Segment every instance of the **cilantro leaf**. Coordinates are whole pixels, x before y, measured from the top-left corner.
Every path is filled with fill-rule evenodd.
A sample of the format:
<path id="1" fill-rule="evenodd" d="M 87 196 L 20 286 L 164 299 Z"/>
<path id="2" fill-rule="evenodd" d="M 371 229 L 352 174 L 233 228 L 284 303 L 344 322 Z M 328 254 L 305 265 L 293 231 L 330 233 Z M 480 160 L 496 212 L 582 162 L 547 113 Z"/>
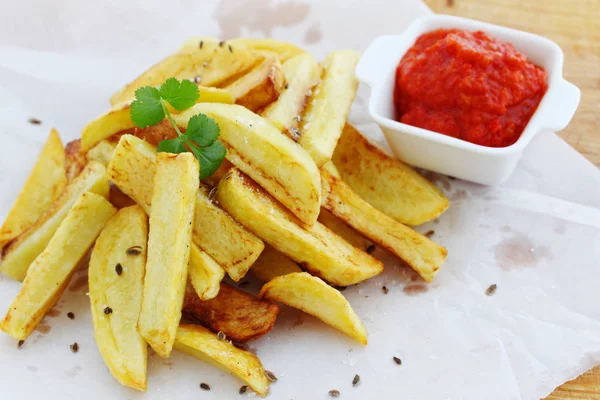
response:
<path id="1" fill-rule="evenodd" d="M 166 117 L 160 101 L 161 99 L 158 89 L 148 86 L 137 89 L 135 93 L 136 100 L 131 103 L 130 116 L 133 123 L 137 126 L 141 128 L 158 124 L 160 122 Z"/>
<path id="2" fill-rule="evenodd" d="M 184 141 L 179 137 L 173 139 L 163 140 L 158 144 L 157 151 L 160 152 L 165 152 L 178 154 L 187 151 Z"/>
<path id="3" fill-rule="evenodd" d="M 184 110 L 193 106 L 199 97 L 199 93 L 197 85 L 188 80 L 182 80 L 181 82 L 174 78 L 170 78 L 162 84 L 159 90 L 160 97 L 167 102 L 174 108 L 179 111 Z"/>
<path id="4" fill-rule="evenodd" d="M 198 114 L 189 119 L 185 135 L 191 139 L 195 144 L 201 147 L 206 147 L 211 145 L 218 139 L 220 132 L 219 125 L 212 119 L 203 114 Z"/>
<path id="5" fill-rule="evenodd" d="M 226 154 L 226 150 L 223 144 L 216 140 L 212 145 L 202 148 L 193 145 L 189 146 L 191 151 L 198 160 L 200 164 L 200 179 L 206 178 L 212 175 L 220 166 Z"/>

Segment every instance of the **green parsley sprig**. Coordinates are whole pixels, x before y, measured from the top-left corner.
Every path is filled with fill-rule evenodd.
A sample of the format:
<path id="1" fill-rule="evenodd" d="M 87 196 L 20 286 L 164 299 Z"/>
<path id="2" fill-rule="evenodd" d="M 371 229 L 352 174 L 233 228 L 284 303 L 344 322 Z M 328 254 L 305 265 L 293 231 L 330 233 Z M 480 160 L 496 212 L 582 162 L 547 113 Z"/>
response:
<path id="1" fill-rule="evenodd" d="M 221 130 L 215 121 L 204 114 L 197 114 L 189 119 L 186 131 L 182 133 L 172 117 L 168 105 L 178 111 L 182 111 L 193 106 L 199 98 L 199 92 L 196 84 L 188 80 L 179 81 L 174 78 L 170 78 L 158 88 L 147 86 L 136 89 L 135 98 L 131 105 L 130 116 L 133 124 L 141 128 L 156 125 L 167 118 L 177 133 L 177 138 L 164 140 L 159 143 L 157 150 L 160 152 L 179 153 L 191 151 L 200 164 L 200 180 L 211 176 L 221 164 L 226 154 L 226 150 L 223 144 L 217 140 Z"/>

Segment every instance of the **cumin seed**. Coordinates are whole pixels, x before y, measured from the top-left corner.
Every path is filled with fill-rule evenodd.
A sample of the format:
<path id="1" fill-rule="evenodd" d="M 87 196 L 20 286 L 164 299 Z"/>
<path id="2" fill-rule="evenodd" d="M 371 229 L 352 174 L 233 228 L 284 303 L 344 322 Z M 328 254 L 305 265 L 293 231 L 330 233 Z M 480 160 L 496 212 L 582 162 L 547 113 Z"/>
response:
<path id="1" fill-rule="evenodd" d="M 73 353 L 77 353 L 79 350 L 79 346 L 77 342 L 74 342 L 74 343 L 70 345 L 70 349 Z"/>
<path id="2" fill-rule="evenodd" d="M 210 391 L 210 386 L 204 382 L 200 384 L 200 388 L 205 391 Z"/>
<path id="3" fill-rule="evenodd" d="M 239 394 L 244 394 L 247 390 L 248 386 L 246 385 L 242 385 L 244 386 L 241 386 L 239 390 Z"/>
<path id="4" fill-rule="evenodd" d="M 339 397 L 340 395 L 340 391 L 335 389 L 334 390 L 330 390 L 328 393 L 330 397 Z"/>
<path id="5" fill-rule="evenodd" d="M 121 264 L 119 263 L 117 263 L 115 268 L 115 272 L 120 276 L 122 274 L 123 270 L 123 268 Z"/>
<path id="6" fill-rule="evenodd" d="M 268 370 L 265 370 L 265 374 L 269 381 L 274 382 L 276 382 L 278 379 L 274 373 Z"/>
<path id="7" fill-rule="evenodd" d="M 222 47 L 225 42 L 226 41 L 220 41 L 219 43 L 219 47 Z"/>
<path id="8" fill-rule="evenodd" d="M 32 117 L 28 119 L 28 122 L 31 124 L 36 125 L 40 125 L 42 123 L 41 120 Z"/>
<path id="9" fill-rule="evenodd" d="M 382 287 L 382 291 L 384 294 L 388 294 L 389 290 L 385 285 L 383 286 Z"/>
<path id="10" fill-rule="evenodd" d="M 395 357 L 394 355 L 393 360 L 397 365 L 402 365 L 402 362 L 400 358 L 396 356 Z"/>
<path id="11" fill-rule="evenodd" d="M 105 307 L 103 311 L 105 315 L 107 315 L 112 314 L 113 310 L 109 307 L 107 307 L 109 306 Z"/>
<path id="12" fill-rule="evenodd" d="M 132 246 L 126 250 L 126 254 L 129 255 L 137 255 L 141 254 L 142 250 L 142 247 L 140 246 Z"/>
<path id="13" fill-rule="evenodd" d="M 228 45 L 228 48 L 231 53 L 233 53 L 233 49 L 232 49 L 231 45 Z"/>
<path id="14" fill-rule="evenodd" d="M 226 339 L 226 335 L 223 331 L 219 331 L 217 335 L 218 340 L 222 340 L 221 341 Z"/>
<path id="15" fill-rule="evenodd" d="M 435 231 L 434 230 L 430 230 L 428 231 L 423 235 L 429 238 L 431 238 L 435 233 Z"/>
<path id="16" fill-rule="evenodd" d="M 494 295 L 497 289 L 497 284 L 492 284 L 486 289 L 485 293 L 487 296 L 491 296 Z"/>
<path id="17" fill-rule="evenodd" d="M 25 342 L 24 340 L 19 340 L 17 346 L 19 349 L 22 348 Z"/>
<path id="18" fill-rule="evenodd" d="M 199 44 L 199 48 L 202 49 L 203 47 L 203 41 L 201 40 Z"/>
<path id="19" fill-rule="evenodd" d="M 352 381 L 352 385 L 355 386 L 360 382 L 360 377 L 357 373 L 354 377 L 354 379 Z"/>
<path id="20" fill-rule="evenodd" d="M 68 318 L 72 320 L 74 320 L 75 316 L 73 312 L 68 312 L 67 315 Z"/>
<path id="21" fill-rule="evenodd" d="M 213 198 L 216 194 L 218 190 L 218 188 L 216 185 L 215 187 L 211 189 L 208 195 L 208 199 L 212 201 Z"/>

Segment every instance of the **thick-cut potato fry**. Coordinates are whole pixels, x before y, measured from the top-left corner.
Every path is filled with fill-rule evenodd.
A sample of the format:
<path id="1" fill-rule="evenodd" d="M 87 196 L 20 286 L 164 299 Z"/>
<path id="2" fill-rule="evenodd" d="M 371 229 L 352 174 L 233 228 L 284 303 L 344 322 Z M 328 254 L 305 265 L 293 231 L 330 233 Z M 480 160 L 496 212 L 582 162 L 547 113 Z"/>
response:
<path id="1" fill-rule="evenodd" d="M 367 332 L 361 321 L 342 294 L 337 290 L 328 285 L 324 281 L 305 272 L 284 275 L 276 278 L 263 285 L 258 298 L 267 298 L 301 310 L 319 319 L 365 345 L 367 344 Z"/>
<path id="2" fill-rule="evenodd" d="M 357 232 L 343 221 L 325 209 L 322 209 L 319 215 L 318 221 L 330 230 L 345 240 L 353 246 L 359 249 L 369 252 L 370 246 L 372 246 L 372 242 Z"/>
<path id="3" fill-rule="evenodd" d="M 426 282 L 431 282 L 444 262 L 447 254 L 447 250 L 414 230 L 400 223 L 373 207 L 357 195 L 342 181 L 331 174 L 325 169 L 321 169 L 323 194 L 323 207 L 325 208 L 373 241 L 379 244 L 403 260 L 417 272 Z"/>
<path id="4" fill-rule="evenodd" d="M 230 39 L 226 43 L 236 47 L 242 45 L 250 50 L 274 52 L 278 54 L 282 63 L 293 57 L 305 52 L 304 50 L 291 43 L 283 41 L 271 39 L 245 38 Z"/>
<path id="5" fill-rule="evenodd" d="M 208 199 L 207 195 L 201 190 L 197 196 L 195 204 L 195 217 L 193 225 L 194 230 L 193 237 L 194 243 L 214 259 L 229 275 L 233 280 L 238 281 L 243 277 L 264 248 L 263 242 L 236 222 L 232 217 Z M 156 150 L 149 144 L 140 139 L 130 135 L 124 135 L 120 140 L 108 169 L 108 175 L 112 182 L 144 208 L 149 215 L 153 188 L 153 179 L 156 169 Z"/>
<path id="6" fill-rule="evenodd" d="M 68 185 L 64 191 L 47 212 L 42 215 L 33 225 L 3 248 L 2 264 L 0 266 L 0 271 L 5 274 L 21 281 L 24 279 L 30 265 L 46 247 L 69 211 L 82 193 L 89 191 L 108 197 L 109 185 L 105 167 L 98 163 L 92 161 L 75 180 Z"/>
<path id="7" fill-rule="evenodd" d="M 137 89 L 144 86 L 159 86 L 170 77 L 174 77 L 180 80 L 184 79 L 197 80 L 204 86 L 216 86 L 230 78 L 245 72 L 261 61 L 262 57 L 249 51 L 242 45 L 237 45 L 230 50 L 228 45 L 221 45 L 215 40 L 204 40 L 201 48 L 198 41 L 195 47 L 189 47 L 183 48 L 159 62 L 111 97 L 111 104 L 114 105 L 133 98 Z"/>
<path id="8" fill-rule="evenodd" d="M 101 141 L 93 147 L 86 153 L 86 157 L 88 162 L 95 161 L 100 163 L 107 167 L 111 160 L 117 143 L 116 141 L 108 140 L 105 139 Z"/>
<path id="9" fill-rule="evenodd" d="M 192 153 L 182 153 L 177 155 L 169 153 L 158 153 L 152 200 L 153 207 L 150 213 L 148 247 L 148 255 L 144 285 L 142 306 L 138 322 L 138 331 L 161 357 L 168 358 L 171 352 L 180 318 L 187 276 L 194 215 L 194 203 L 199 187 L 199 165 Z"/>
<path id="10" fill-rule="evenodd" d="M 285 89 L 276 101 L 272 103 L 262 112 L 262 116 L 269 120 L 279 129 L 294 140 L 299 140 L 298 122 L 306 103 L 307 96 L 311 89 L 318 83 L 321 76 L 321 67 L 314 57 L 308 53 L 303 53 L 292 58 L 285 62 L 282 68 L 286 83 Z"/>
<path id="11" fill-rule="evenodd" d="M 229 91 L 234 99 L 236 104 L 243 106 L 254 112 L 257 112 L 277 99 L 284 86 L 284 78 L 281 64 L 277 58 L 270 57 L 265 59 L 259 65 L 255 67 L 249 72 L 224 88 L 225 90 Z"/>
<path id="12" fill-rule="evenodd" d="M 70 142 L 66 144 L 65 151 L 66 155 L 65 162 L 65 168 L 68 182 L 72 182 L 83 170 L 87 163 L 86 154 L 82 151 L 81 144 L 81 140 L 77 139 Z"/>
<path id="13" fill-rule="evenodd" d="M 267 282 L 278 276 L 296 272 L 302 272 L 301 268 L 292 260 L 290 258 L 269 245 L 266 245 L 260 256 L 250 269 L 250 272 L 254 274 L 257 278 L 264 282 Z"/>
<path id="14" fill-rule="evenodd" d="M 148 235 L 148 224 L 146 214 L 140 206 L 136 205 L 121 210 L 108 221 L 97 240 L 92 253 L 89 265 L 89 294 L 95 341 L 104 360 L 112 375 L 122 384 L 145 392 L 147 385 L 147 344 L 137 331 L 136 326 L 141 309 L 146 257 L 146 246 Z M 139 254 L 128 254 L 127 250 L 133 248 L 139 250 Z M 106 307 L 110 307 L 112 314 L 105 313 Z"/>
<path id="15" fill-rule="evenodd" d="M 331 159 L 345 123 L 359 83 L 353 74 L 360 55 L 356 51 L 345 50 L 330 53 L 326 58 L 323 64 L 323 74 L 321 82 L 316 86 L 307 102 L 307 106 L 303 114 L 299 142 L 309 153 L 319 167 Z"/>
<path id="16" fill-rule="evenodd" d="M 203 325 L 216 332 L 221 331 L 226 334 L 228 339 L 239 342 L 245 342 L 259 337 L 267 333 L 273 328 L 279 309 L 277 305 L 265 300 L 260 300 L 248 294 L 225 283 L 221 283 L 219 293 L 215 298 L 204 301 L 199 298 L 193 288 L 188 286 L 184 300 L 183 311 L 186 316 L 194 318 Z"/>
<path id="17" fill-rule="evenodd" d="M 364 252 L 355 248 L 318 222 L 309 227 L 300 227 L 300 221 L 287 211 L 255 183 L 235 169 L 226 179 L 222 179 L 218 187 L 217 196 L 222 207 L 247 228 L 275 248 L 302 265 L 310 272 L 336 285 L 345 286 L 357 283 L 377 275 L 383 271 L 382 263 Z"/>
<path id="18" fill-rule="evenodd" d="M 67 182 L 65 170 L 65 151 L 57 131 L 52 129 L 35 165 L 5 220 L 0 231 L 0 249 L 35 223 L 60 195 L 63 191 Z"/>
<path id="19" fill-rule="evenodd" d="M 82 134 L 82 147 L 84 151 L 88 151 L 101 141 L 110 137 L 114 134 L 134 128 L 134 124 L 130 116 L 130 105 L 134 98 L 129 98 L 118 104 L 115 104 L 111 109 L 94 120 L 84 127 Z M 226 90 L 210 87 L 198 86 L 200 96 L 196 102 L 215 102 L 220 103 L 233 104 L 234 100 L 231 94 Z M 171 113 L 177 113 L 180 111 L 170 108 Z"/>
<path id="20" fill-rule="evenodd" d="M 177 331 L 175 343 L 175 348 L 178 350 L 217 367 L 239 378 L 260 396 L 265 397 L 268 393 L 269 385 L 269 381 L 265 375 L 265 371 L 259 359 L 253 353 L 238 348 L 226 340 L 219 340 L 216 335 L 205 328 L 195 325 L 184 325 L 182 324 Z"/>
<path id="21" fill-rule="evenodd" d="M 208 104 L 198 104 L 183 113 L 173 117 L 179 125 L 186 127 L 189 119 L 195 114 L 203 113 L 215 120 L 220 126 L 220 140 L 227 149 L 226 159 L 252 178 L 306 224 L 311 225 L 316 221 L 320 207 L 320 183 L 319 172 L 309 154 L 291 140 L 280 133 L 278 129 L 263 118 L 238 105 Z"/>
<path id="22" fill-rule="evenodd" d="M 55 305 L 65 288 L 78 263 L 85 255 L 106 223 L 116 210 L 104 197 L 87 191 L 80 196 L 62 222 L 48 245 L 32 264 L 22 285 L 21 290 L 11 305 L 5 317 L 0 323 L 0 329 L 17 339 L 24 340 L 30 335 L 49 310 Z"/>
<path id="23" fill-rule="evenodd" d="M 449 201 L 434 185 L 402 161 L 392 158 L 370 143 L 350 124 L 346 124 L 333 157 L 333 161 L 338 168 L 343 180 L 361 197 L 379 210 L 402 223 L 415 226 L 435 218 L 444 212 L 449 206 Z"/>
<path id="24" fill-rule="evenodd" d="M 188 270 L 188 275 L 191 283 L 196 293 L 201 300 L 209 300 L 214 298 L 218 295 L 220 287 L 220 282 L 223 280 L 225 273 L 224 269 L 213 260 L 209 255 L 202 251 L 196 246 L 192 244 L 190 251 L 190 258 Z"/>

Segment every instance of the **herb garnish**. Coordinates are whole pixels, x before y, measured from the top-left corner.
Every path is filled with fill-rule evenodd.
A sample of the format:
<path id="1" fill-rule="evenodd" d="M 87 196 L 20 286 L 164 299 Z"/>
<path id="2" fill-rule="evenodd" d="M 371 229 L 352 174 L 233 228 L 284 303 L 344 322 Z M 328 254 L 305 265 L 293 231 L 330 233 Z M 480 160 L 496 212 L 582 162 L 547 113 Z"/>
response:
<path id="1" fill-rule="evenodd" d="M 218 169 L 226 154 L 226 150 L 223 144 L 217 140 L 220 133 L 220 129 L 217 123 L 212 119 L 203 114 L 197 114 L 189 119 L 186 131 L 182 133 L 171 116 L 168 105 L 177 110 L 182 111 L 193 106 L 199 97 L 198 87 L 192 82 L 188 80 L 179 81 L 174 78 L 170 78 L 158 88 L 147 86 L 137 89 L 135 93 L 136 100 L 131 103 L 130 117 L 135 126 L 142 128 L 155 125 L 167 118 L 176 132 L 178 137 L 161 141 L 156 149 L 160 152 L 179 153 L 191 151 L 200 164 L 200 180 L 209 177 Z"/>

